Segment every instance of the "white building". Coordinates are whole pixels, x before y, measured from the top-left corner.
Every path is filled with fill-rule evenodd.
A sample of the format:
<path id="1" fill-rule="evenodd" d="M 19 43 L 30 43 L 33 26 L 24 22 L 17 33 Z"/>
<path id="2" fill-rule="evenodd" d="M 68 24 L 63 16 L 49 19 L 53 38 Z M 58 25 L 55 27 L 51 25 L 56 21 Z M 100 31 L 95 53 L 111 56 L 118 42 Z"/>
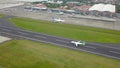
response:
<path id="1" fill-rule="evenodd" d="M 90 8 L 89 9 L 90 12 L 95 15 L 99 16 L 99 15 L 112 17 L 116 15 L 115 5 L 109 4 L 104 4 L 100 3 L 102 4 L 96 4 L 94 5 Z"/>
<path id="2" fill-rule="evenodd" d="M 49 0 L 46 2 L 51 3 L 53 3 L 60 4 L 64 2 L 60 0 Z"/>
<path id="3" fill-rule="evenodd" d="M 110 12 L 115 13 L 115 5 L 107 4 L 96 4 L 90 8 L 89 11 L 95 11 L 93 10 L 102 12 L 106 11 Z"/>

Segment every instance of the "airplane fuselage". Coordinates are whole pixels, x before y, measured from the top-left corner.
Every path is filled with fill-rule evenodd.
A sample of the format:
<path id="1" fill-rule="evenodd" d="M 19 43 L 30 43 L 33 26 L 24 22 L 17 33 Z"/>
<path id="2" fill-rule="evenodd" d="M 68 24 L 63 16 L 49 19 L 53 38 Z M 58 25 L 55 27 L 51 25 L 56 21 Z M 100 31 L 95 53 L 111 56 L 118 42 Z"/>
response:
<path id="1" fill-rule="evenodd" d="M 84 45 L 86 44 L 80 41 L 72 41 L 70 42 L 76 46 L 76 47 L 80 45 Z"/>

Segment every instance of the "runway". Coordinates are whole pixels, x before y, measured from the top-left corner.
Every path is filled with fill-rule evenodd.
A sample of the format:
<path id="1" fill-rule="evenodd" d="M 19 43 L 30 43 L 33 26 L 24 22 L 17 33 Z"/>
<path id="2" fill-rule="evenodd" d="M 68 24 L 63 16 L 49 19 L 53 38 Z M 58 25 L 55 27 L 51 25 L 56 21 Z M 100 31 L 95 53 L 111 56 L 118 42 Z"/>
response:
<path id="1" fill-rule="evenodd" d="M 96 44 L 87 42 L 86 46 L 82 46 L 74 47 L 76 46 L 72 44 L 69 42 L 74 40 L 66 38 L 54 36 L 40 33 L 33 32 L 20 29 L 11 28 L 11 27 L 0 26 L 0 33 L 5 34 L 11 35 L 19 37 L 30 40 L 34 41 L 47 43 L 52 44 L 59 46 L 60 46 L 76 50 L 81 51 L 83 51 L 99 55 L 104 56 L 111 58 L 120 60 L 120 49 L 118 48 L 113 47 L 109 46 L 105 46 L 101 44 Z"/>

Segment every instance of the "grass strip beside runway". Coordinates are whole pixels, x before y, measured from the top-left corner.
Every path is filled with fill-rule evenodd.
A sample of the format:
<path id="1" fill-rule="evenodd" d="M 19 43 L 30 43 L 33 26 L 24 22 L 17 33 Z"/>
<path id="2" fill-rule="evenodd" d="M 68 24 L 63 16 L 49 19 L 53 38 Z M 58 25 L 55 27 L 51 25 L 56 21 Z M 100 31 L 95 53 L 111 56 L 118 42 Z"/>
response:
<path id="1" fill-rule="evenodd" d="M 67 37 L 65 38 L 70 38 L 78 40 L 82 40 L 95 42 L 99 42 L 112 43 L 120 43 L 120 31 L 111 30 L 96 28 L 81 26 L 74 25 L 68 24 L 56 23 L 48 21 L 38 20 L 29 19 L 25 18 L 11 18 L 10 21 L 13 22 L 16 26 L 20 26 L 19 27 L 24 29 L 33 31 L 47 34 L 58 36 Z"/>
<path id="2" fill-rule="evenodd" d="M 2 14 L 0 14 L 0 18 L 1 18 L 5 15 Z"/>
<path id="3" fill-rule="evenodd" d="M 119 68 L 120 66 L 120 62 L 119 60 L 115 60 L 99 56 L 91 54 L 86 53 L 84 52 L 80 52 L 72 50 L 69 49 L 56 46 L 55 46 L 48 44 L 39 43 L 25 40 L 13 40 L 2 44 L 0 44 L 0 67 L 7 68 Z"/>

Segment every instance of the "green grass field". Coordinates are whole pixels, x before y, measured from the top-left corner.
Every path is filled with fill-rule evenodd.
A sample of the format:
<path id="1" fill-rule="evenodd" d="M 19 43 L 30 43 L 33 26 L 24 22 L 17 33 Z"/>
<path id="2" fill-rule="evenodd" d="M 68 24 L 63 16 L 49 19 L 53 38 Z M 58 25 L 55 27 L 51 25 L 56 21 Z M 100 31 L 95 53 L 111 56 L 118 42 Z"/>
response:
<path id="1" fill-rule="evenodd" d="M 2 14 L 0 14 L 0 18 L 1 18 L 5 15 Z"/>
<path id="2" fill-rule="evenodd" d="M 0 68 L 119 68 L 120 66 L 120 60 L 116 60 L 95 55 L 83 52 L 80 52 L 72 50 L 69 49 L 56 46 L 55 46 L 48 44 L 39 43 L 25 40 L 13 40 L 2 44 L 0 44 Z"/>
<path id="3" fill-rule="evenodd" d="M 81 26 L 74 25 L 68 24 L 63 24 L 51 22 L 48 21 L 36 20 L 24 18 L 11 18 L 13 19 L 8 19 L 15 24 L 15 25 L 20 27 L 21 28 L 28 30 L 35 31 L 35 32 L 39 32 L 52 35 L 60 36 L 68 38 L 70 38 L 78 40 L 82 40 L 95 42 L 99 42 L 114 43 L 120 43 L 120 31 L 109 30 L 105 29 L 96 28 Z"/>

